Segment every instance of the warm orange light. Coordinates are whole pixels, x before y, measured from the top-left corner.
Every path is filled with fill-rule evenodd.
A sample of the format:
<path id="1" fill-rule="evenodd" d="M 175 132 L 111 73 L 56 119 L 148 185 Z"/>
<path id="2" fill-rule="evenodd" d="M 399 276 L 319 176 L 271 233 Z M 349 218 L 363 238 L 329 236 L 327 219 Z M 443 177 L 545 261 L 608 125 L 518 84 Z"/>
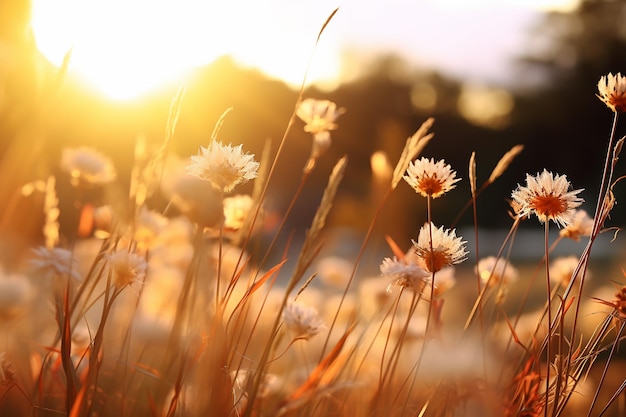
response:
<path id="1" fill-rule="evenodd" d="M 122 99 L 136 97 L 171 81 L 180 81 L 192 69 L 209 63 L 221 55 L 229 54 L 242 64 L 257 67 L 268 74 L 296 85 L 301 82 L 317 34 L 326 17 L 322 12 L 304 14 L 297 9 L 284 9 L 275 3 L 273 7 L 250 0 L 221 1 L 183 0 L 171 1 L 139 0 L 32 0 L 32 26 L 38 48 L 54 65 L 60 65 L 66 53 L 71 49 L 70 71 L 111 98 Z M 338 71 L 337 51 L 321 44 L 315 54 L 315 60 L 324 62 L 313 65 L 309 80 L 335 78 Z"/>

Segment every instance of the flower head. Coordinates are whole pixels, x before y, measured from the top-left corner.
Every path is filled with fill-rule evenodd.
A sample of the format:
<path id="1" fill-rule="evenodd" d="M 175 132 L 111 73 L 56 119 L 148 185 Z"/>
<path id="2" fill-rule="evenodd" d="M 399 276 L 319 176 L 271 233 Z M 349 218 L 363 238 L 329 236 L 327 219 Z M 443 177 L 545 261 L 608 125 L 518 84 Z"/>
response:
<path id="1" fill-rule="evenodd" d="M 519 273 L 517 269 L 506 260 L 497 258 L 493 256 L 489 256 L 479 260 L 476 270 L 480 278 L 482 283 L 492 286 L 500 283 L 507 284 L 517 280 Z"/>
<path id="2" fill-rule="evenodd" d="M 96 150 L 88 147 L 83 147 L 63 149 L 61 157 L 61 167 L 64 171 L 68 172 L 71 178 L 71 184 L 75 186 L 81 186 L 86 187 L 106 184 L 112 182 L 116 177 L 116 172 L 112 162 L 108 157 Z"/>
<path id="3" fill-rule="evenodd" d="M 350 261 L 342 257 L 336 256 L 326 256 L 318 261 L 316 267 L 319 279 L 325 284 L 337 288 L 343 289 L 348 283 L 352 275 L 353 265 Z"/>
<path id="4" fill-rule="evenodd" d="M 44 275 L 65 277 L 67 276 L 76 279 L 80 279 L 80 275 L 78 269 L 78 262 L 70 250 L 59 248 L 55 248 L 49 249 L 42 246 L 32 250 L 34 257 L 30 262 L 32 268 L 38 273 L 43 273 Z"/>
<path id="5" fill-rule="evenodd" d="M 565 226 L 571 223 L 576 207 L 580 206 L 583 200 L 576 195 L 583 190 L 574 190 L 570 191 L 570 184 L 565 175 L 554 175 L 550 172 L 544 169 L 542 173 L 532 176 L 527 174 L 525 187 L 518 185 L 517 189 L 513 191 L 512 196 L 513 200 L 519 204 L 518 216 L 523 217 L 533 214 L 537 216 L 541 223 L 551 220 L 561 226 Z"/>
<path id="6" fill-rule="evenodd" d="M 626 286 L 622 286 L 615 294 L 615 298 L 611 304 L 612 304 L 617 312 L 621 318 L 626 318 Z"/>
<path id="7" fill-rule="evenodd" d="M 286 326 L 295 336 L 297 338 L 309 339 L 313 336 L 321 332 L 325 327 L 318 313 L 317 309 L 292 302 L 286 305 L 283 312 L 283 319 Z"/>
<path id="8" fill-rule="evenodd" d="M 590 236 L 592 232 L 594 221 L 588 214 L 585 210 L 580 209 L 575 211 L 569 224 L 567 224 L 565 228 L 561 229 L 559 233 L 561 237 L 565 237 L 571 239 L 575 241 L 579 241 L 581 236 Z"/>
<path id="9" fill-rule="evenodd" d="M 388 292 L 392 284 L 398 286 L 405 288 L 412 288 L 418 292 L 420 292 L 430 281 L 431 274 L 419 265 L 415 263 L 407 262 L 399 260 L 395 257 L 391 258 L 385 258 L 380 267 L 381 272 L 383 275 L 392 279 L 392 281 L 387 288 Z"/>
<path id="10" fill-rule="evenodd" d="M 242 145 L 236 146 L 224 145 L 220 142 L 213 140 L 207 148 L 200 147 L 199 154 L 191 156 L 192 164 L 187 167 L 187 171 L 192 175 L 203 180 L 208 181 L 217 188 L 225 192 L 229 192 L 233 190 L 235 186 L 246 182 L 257 177 L 257 171 L 260 164 L 254 160 L 254 154 L 247 154 L 242 151 Z"/>
<path id="11" fill-rule="evenodd" d="M 578 268 L 579 258 L 573 255 L 569 256 L 565 256 L 559 257 L 551 261 L 549 271 L 551 281 L 564 287 L 567 287 L 577 267 L 578 271 L 576 275 L 576 283 L 581 281 L 583 273 L 583 268 Z M 587 279 L 592 275 L 588 269 L 584 271 L 585 279 Z"/>
<path id="12" fill-rule="evenodd" d="M 253 207 L 253 199 L 248 195 L 237 195 L 223 199 L 224 209 L 224 228 L 231 230 L 239 230 L 244 224 Z"/>
<path id="13" fill-rule="evenodd" d="M 331 142 L 330 131 L 339 128 L 335 122 L 338 117 L 345 112 L 345 108 L 338 108 L 334 102 L 327 100 L 319 100 L 310 98 L 302 101 L 299 106 L 296 112 L 297 116 L 305 122 L 304 130 L 312 134 L 314 138 L 313 147 L 311 153 L 311 158 L 316 159 L 327 150 Z"/>
<path id="14" fill-rule="evenodd" d="M 107 255 L 108 266 L 114 283 L 117 287 L 122 288 L 142 281 L 145 275 L 148 265 L 144 258 L 136 254 L 127 252 L 129 251 L 122 249 Z"/>
<path id="15" fill-rule="evenodd" d="M 425 223 L 419 231 L 418 240 L 413 242 L 415 251 L 420 258 L 424 261 L 424 265 L 429 272 L 436 272 L 445 267 L 460 263 L 466 259 L 465 241 L 456 236 L 455 230 L 444 230 L 443 226 L 438 228 L 432 223 Z"/>
<path id="16" fill-rule="evenodd" d="M 33 295 L 34 291 L 29 281 L 24 276 L 4 273 L 0 268 L 0 319 L 8 319 L 16 317 L 26 309 Z"/>
<path id="17" fill-rule="evenodd" d="M 342 108 L 338 108 L 334 102 L 327 100 L 319 100 L 310 98 L 302 101 L 299 106 L 296 112 L 297 116 L 305 122 L 304 130 L 315 135 L 324 133 L 328 134 L 329 131 L 337 129 L 336 119 L 346 111 Z"/>
<path id="18" fill-rule="evenodd" d="M 456 172 L 451 169 L 450 165 L 446 164 L 444 160 L 440 160 L 435 163 L 433 158 L 429 159 L 424 157 L 409 164 L 406 174 L 403 178 L 415 191 L 425 197 L 437 198 L 454 188 L 456 182 L 460 181 L 460 178 L 456 178 Z"/>
<path id="19" fill-rule="evenodd" d="M 610 73 L 606 76 L 602 76 L 598 83 L 598 88 L 599 94 L 596 96 L 601 100 L 614 112 L 618 112 L 626 110 L 626 78 L 619 73 L 615 75 Z"/>
<path id="20" fill-rule="evenodd" d="M 148 209 L 146 206 L 142 206 L 137 214 L 134 229 L 133 238 L 141 248 L 151 248 L 151 247 L 168 225 L 169 221 L 168 218 L 153 210 Z"/>

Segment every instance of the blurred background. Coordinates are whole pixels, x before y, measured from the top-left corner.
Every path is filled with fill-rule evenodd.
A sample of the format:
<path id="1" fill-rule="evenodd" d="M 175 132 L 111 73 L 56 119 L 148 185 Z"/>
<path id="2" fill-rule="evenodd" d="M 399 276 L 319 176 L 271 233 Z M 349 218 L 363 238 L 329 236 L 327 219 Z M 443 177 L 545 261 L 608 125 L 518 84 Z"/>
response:
<path id="1" fill-rule="evenodd" d="M 63 146 L 91 145 L 115 159 L 121 184 L 128 181 L 138 134 L 157 142 L 163 140 L 171 99 L 181 85 L 187 86 L 171 151 L 186 158 L 207 144 L 214 124 L 226 109 L 231 108 L 219 136 L 224 143 L 243 144 L 244 150 L 259 155 L 268 139 L 274 153 L 284 133 L 310 59 L 304 97 L 330 99 L 346 109 L 333 136 L 333 145 L 319 163 L 285 230 L 301 230 L 309 225 L 333 165 L 345 154 L 349 163 L 329 225 L 364 233 L 380 197 L 374 184 L 370 156 L 377 151 L 384 151 L 394 166 L 405 141 L 429 117 L 435 117 L 434 138 L 422 155 L 447 161 L 463 180 L 455 190 L 433 203 L 435 225 L 451 225 L 469 198 L 468 161 L 475 150 L 478 184 L 486 180 L 502 155 L 517 143 L 526 147 L 505 174 L 479 196 L 478 223 L 485 230 L 506 230 L 511 224 L 507 205 L 512 189 L 543 169 L 567 176 L 575 189 L 584 188 L 585 207 L 592 215 L 613 115 L 596 96 L 599 77 L 626 70 L 626 2 L 605 0 L 463 1 L 295 1 L 279 0 L 214 2 L 190 1 L 106 1 L 3 0 L 0 9 L 0 199 L 8 203 L 22 184 L 56 173 Z M 285 210 L 298 185 L 312 142 L 299 120 L 291 130 L 271 184 L 267 207 L 279 214 Z M 402 182 L 384 209 L 376 230 L 404 243 L 415 236 L 425 220 L 425 201 Z M 15 203 L 22 218 L 3 225 L 10 246 L 38 235 L 41 226 L 25 219 L 40 215 L 38 206 L 23 200 Z M 617 204 L 608 226 L 621 226 L 626 218 L 620 204 L 623 188 L 619 183 L 615 189 Z M 339 10 L 328 25 L 315 49 L 316 37 L 326 19 L 337 6 Z M 457 227 L 473 226 L 472 212 L 468 211 L 458 220 Z M 522 227 L 541 229 L 535 220 Z M 61 69 L 70 50 L 67 71 Z M 625 130 L 621 122 L 616 133 L 621 136 Z M 63 202 L 63 181 L 58 192 Z M 616 176 L 624 174 L 619 163 Z"/>

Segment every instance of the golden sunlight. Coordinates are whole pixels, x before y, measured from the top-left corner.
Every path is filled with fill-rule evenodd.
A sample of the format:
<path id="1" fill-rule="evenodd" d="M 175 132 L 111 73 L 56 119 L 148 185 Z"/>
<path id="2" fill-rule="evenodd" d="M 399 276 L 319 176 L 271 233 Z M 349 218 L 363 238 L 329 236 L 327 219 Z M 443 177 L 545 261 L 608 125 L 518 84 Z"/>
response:
<path id="1" fill-rule="evenodd" d="M 47 59 L 57 66 L 61 65 L 65 55 L 71 50 L 69 73 L 111 98 L 118 99 L 134 98 L 172 82 L 181 82 L 190 71 L 199 66 L 208 64 L 218 57 L 228 54 L 243 65 L 254 66 L 267 74 L 298 86 L 304 75 L 307 62 L 317 34 L 326 17 L 316 13 L 306 19 L 302 13 L 292 19 L 282 7 L 264 7 L 253 1 L 212 2 L 193 0 L 165 1 L 135 0 L 56 0 L 33 0 L 31 24 L 38 48 Z M 314 60 L 325 63 L 312 68 L 309 81 L 337 78 L 338 70 L 338 52 L 320 47 Z"/>

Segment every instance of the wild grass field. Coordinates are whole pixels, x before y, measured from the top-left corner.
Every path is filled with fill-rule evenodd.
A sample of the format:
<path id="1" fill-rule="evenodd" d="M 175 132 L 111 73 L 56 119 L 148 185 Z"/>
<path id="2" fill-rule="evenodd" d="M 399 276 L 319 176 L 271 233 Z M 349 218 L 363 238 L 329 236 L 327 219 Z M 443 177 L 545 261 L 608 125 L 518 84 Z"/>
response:
<path id="1" fill-rule="evenodd" d="M 459 191 L 461 183 L 469 190 L 466 207 L 459 207 L 459 214 L 491 209 L 480 194 L 503 175 L 525 147 L 519 143 L 494 162 L 489 178 L 477 178 L 475 153 L 465 166 L 454 166 L 423 151 L 436 139 L 437 121 L 428 117 L 407 140 L 400 155 L 372 155 L 372 205 L 362 210 L 370 216 L 367 233 L 341 256 L 327 249 L 334 231 L 326 226 L 351 156 L 336 160 L 302 239 L 292 239 L 284 227 L 334 138 L 346 108 L 323 97 L 307 97 L 302 87 L 279 143 L 268 142 L 263 154 L 251 154 L 243 145 L 222 137 L 221 130 L 234 110 L 226 109 L 195 155 L 178 155 L 170 150 L 186 90 L 182 88 L 172 99 L 165 137 L 155 143 L 138 137 L 131 166 L 116 166 L 109 156 L 92 146 L 67 146 L 60 155 L 60 175 L 33 173 L 34 180 L 14 185 L 1 213 L 0 236 L 14 259 L 0 268 L 0 416 L 364 416 L 624 416 L 626 411 L 623 349 L 621 345 L 626 321 L 626 278 L 622 269 L 619 227 L 604 225 L 618 205 L 613 192 L 625 175 L 618 161 L 624 139 L 616 124 L 626 107 L 626 76 L 608 73 L 589 87 L 589 100 L 600 100 L 614 116 L 606 142 L 597 145 L 606 154 L 604 167 L 598 174 L 593 213 L 584 210 L 579 188 L 562 172 L 529 172 L 508 195 L 510 227 L 497 241 L 484 242 L 480 224 L 463 228 L 441 223 L 432 202 Z M 305 164 L 292 170 L 301 181 L 286 210 L 277 217 L 265 204 L 278 161 L 291 157 L 282 150 L 295 128 L 310 133 L 311 151 Z M 389 235 L 371 252 L 373 232 L 397 187 L 410 187 L 426 213 L 410 241 L 397 241 Z M 35 242 L 4 233 L 17 223 L 36 234 Z M 59 221 L 62 208 L 75 214 L 71 230 L 62 230 Z M 130 187 L 122 187 L 118 172 L 130 171 Z M 29 217 L 21 209 L 26 201 L 39 214 Z M 521 225 L 535 232 L 520 243 Z M 94 192 L 102 197 L 100 206 L 91 203 Z"/>

